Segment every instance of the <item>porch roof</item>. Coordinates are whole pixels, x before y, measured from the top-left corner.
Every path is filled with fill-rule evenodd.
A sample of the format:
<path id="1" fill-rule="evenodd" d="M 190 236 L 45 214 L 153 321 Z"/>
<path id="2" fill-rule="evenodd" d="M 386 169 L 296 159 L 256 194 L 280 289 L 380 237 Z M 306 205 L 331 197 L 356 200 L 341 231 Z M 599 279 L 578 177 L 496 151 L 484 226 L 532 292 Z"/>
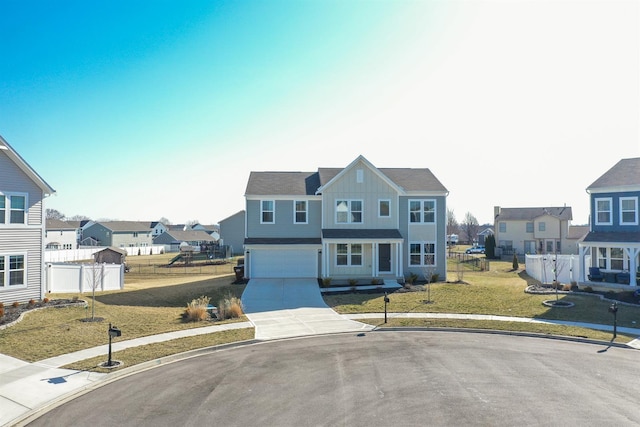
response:
<path id="1" fill-rule="evenodd" d="M 403 240 L 401 233 L 396 229 L 322 229 L 322 235 L 324 239 L 398 239 Z"/>
<path id="2" fill-rule="evenodd" d="M 637 244 L 640 243 L 640 232 L 590 232 L 584 237 L 583 243 L 597 243 L 601 242 L 604 243 L 633 243 Z"/>
<path id="3" fill-rule="evenodd" d="M 321 238 L 284 238 L 270 237 L 268 238 L 245 238 L 244 243 L 246 245 L 303 245 L 314 244 L 321 245 Z"/>

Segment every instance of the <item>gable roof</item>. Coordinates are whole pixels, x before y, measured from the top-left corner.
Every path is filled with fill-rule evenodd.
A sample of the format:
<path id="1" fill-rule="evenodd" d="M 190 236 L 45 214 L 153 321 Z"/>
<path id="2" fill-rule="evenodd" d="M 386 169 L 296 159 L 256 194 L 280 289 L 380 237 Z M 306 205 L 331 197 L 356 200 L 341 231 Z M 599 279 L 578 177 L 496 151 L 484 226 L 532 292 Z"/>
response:
<path id="1" fill-rule="evenodd" d="M 0 134 L 0 152 L 4 153 L 37 185 L 46 196 L 55 194 L 55 190 L 45 181 L 40 176 L 4 139 Z"/>
<path id="2" fill-rule="evenodd" d="M 364 157 L 360 156 L 346 168 L 319 168 L 317 172 L 251 172 L 244 196 L 259 195 L 263 196 L 272 195 L 291 195 L 295 196 L 302 195 L 310 196 L 315 195 L 359 161 L 363 161 L 367 165 L 385 181 L 402 193 L 413 192 L 449 192 L 428 168 L 377 168 L 369 163 Z"/>
<path id="3" fill-rule="evenodd" d="M 47 230 L 75 230 L 77 227 L 65 221 L 57 219 L 46 219 L 46 223 L 45 228 Z"/>
<path id="4" fill-rule="evenodd" d="M 640 157 L 632 158 L 622 159 L 601 176 L 588 187 L 587 186 L 587 191 L 598 190 L 629 187 L 640 187 Z"/>
<path id="5" fill-rule="evenodd" d="M 560 219 L 561 220 L 572 220 L 572 212 L 571 207 L 564 206 L 562 207 L 535 207 L 513 208 L 501 208 L 497 216 L 496 214 L 496 220 L 507 221 L 507 220 L 516 221 L 534 220 L 534 219 L 545 215 L 549 215 Z"/>
<path id="6" fill-rule="evenodd" d="M 155 241 L 169 241 L 171 237 L 175 241 L 204 241 L 211 242 L 216 241 L 210 234 L 203 230 L 190 230 L 170 230 L 157 237 Z"/>
<path id="7" fill-rule="evenodd" d="M 105 222 L 97 222 L 97 223 L 114 232 L 150 232 L 150 222 L 126 221 L 107 221 Z"/>

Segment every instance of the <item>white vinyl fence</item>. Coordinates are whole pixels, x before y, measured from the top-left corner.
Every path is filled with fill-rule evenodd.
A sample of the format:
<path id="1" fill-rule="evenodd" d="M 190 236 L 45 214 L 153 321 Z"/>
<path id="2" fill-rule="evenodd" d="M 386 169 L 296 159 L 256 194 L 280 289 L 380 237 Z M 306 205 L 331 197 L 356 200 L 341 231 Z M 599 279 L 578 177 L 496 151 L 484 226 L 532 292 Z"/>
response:
<path id="1" fill-rule="evenodd" d="M 46 263 L 46 286 L 47 292 L 54 293 L 80 293 L 91 292 L 95 287 L 95 291 L 114 290 L 124 289 L 124 266 L 119 264 L 81 264 L 59 263 Z"/>
<path id="2" fill-rule="evenodd" d="M 557 269 L 557 280 L 561 283 L 569 284 L 574 281 L 577 282 L 580 276 L 579 256 L 575 255 L 557 255 L 549 254 L 547 255 L 525 255 L 525 266 L 527 274 L 542 283 L 549 284 L 553 282 L 555 276 L 554 269 Z"/>
<path id="3" fill-rule="evenodd" d="M 93 254 L 106 248 L 105 246 L 95 247 L 84 247 L 77 249 L 64 250 L 50 249 L 45 250 L 44 257 L 45 262 L 50 262 L 54 263 L 87 260 L 93 259 Z M 150 255 L 160 254 L 166 252 L 164 245 L 153 245 L 151 246 L 130 247 L 118 248 L 127 252 L 127 256 Z"/>

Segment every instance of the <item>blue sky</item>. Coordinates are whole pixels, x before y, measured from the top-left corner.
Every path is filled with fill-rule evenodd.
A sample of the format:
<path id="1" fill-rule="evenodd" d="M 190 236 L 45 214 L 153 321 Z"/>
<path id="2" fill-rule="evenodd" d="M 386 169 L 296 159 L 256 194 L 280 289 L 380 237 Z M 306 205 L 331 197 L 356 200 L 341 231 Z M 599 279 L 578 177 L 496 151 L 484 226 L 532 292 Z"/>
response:
<path id="1" fill-rule="evenodd" d="M 251 170 L 315 170 L 319 167 L 344 167 L 361 154 L 378 167 L 429 167 L 449 190 L 448 205 L 460 222 L 468 211 L 482 223 L 492 221 L 493 207 L 572 206 L 575 225 L 588 222 L 588 196 L 584 189 L 621 158 L 640 157 L 640 9 L 637 1 L 517 1 L 276 0 L 272 1 L 2 1 L 0 5 L 0 133 L 57 192 L 45 205 L 69 216 L 84 215 L 96 219 L 196 221 L 214 224 L 244 208 L 245 183 Z"/>

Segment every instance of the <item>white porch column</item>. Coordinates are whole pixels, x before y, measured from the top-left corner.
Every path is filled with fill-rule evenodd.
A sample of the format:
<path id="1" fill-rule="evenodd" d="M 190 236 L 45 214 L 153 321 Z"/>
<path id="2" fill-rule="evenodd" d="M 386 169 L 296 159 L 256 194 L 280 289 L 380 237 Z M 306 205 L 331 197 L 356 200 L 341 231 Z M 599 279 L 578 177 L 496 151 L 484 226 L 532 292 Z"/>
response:
<path id="1" fill-rule="evenodd" d="M 373 243 L 371 244 L 372 248 L 372 256 L 371 262 L 372 268 L 372 275 L 373 277 L 377 277 L 379 273 L 378 256 L 377 258 L 378 248 L 378 243 Z"/>
<path id="2" fill-rule="evenodd" d="M 640 248 L 628 248 L 629 264 L 630 282 L 630 286 L 637 287 L 638 285 L 636 278 L 636 274 L 638 267 L 637 262 L 638 256 L 640 253 Z"/>
<path id="3" fill-rule="evenodd" d="M 579 246 L 579 268 L 580 272 L 578 281 L 581 282 L 585 282 L 586 272 L 588 266 L 586 266 L 585 259 L 586 256 L 588 251 L 590 251 L 590 247 Z"/>

